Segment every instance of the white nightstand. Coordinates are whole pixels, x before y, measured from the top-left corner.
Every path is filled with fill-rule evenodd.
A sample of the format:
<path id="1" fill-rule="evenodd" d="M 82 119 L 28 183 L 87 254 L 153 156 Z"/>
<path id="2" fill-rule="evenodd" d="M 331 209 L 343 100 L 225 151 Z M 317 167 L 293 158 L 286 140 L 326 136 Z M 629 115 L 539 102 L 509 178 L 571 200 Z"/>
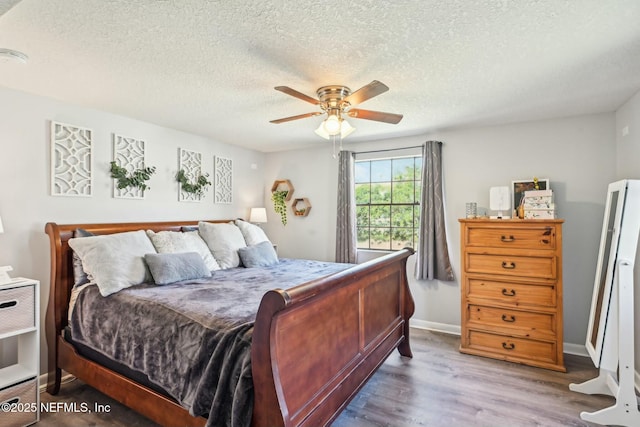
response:
<path id="1" fill-rule="evenodd" d="M 31 425 L 39 420 L 39 386 L 38 382 L 40 357 L 40 281 L 22 278 L 15 278 L 9 283 L 0 285 L 0 342 L 2 346 L 17 347 L 17 357 L 12 357 L 8 363 L 2 360 L 0 372 L 0 425 L 10 427 Z"/>

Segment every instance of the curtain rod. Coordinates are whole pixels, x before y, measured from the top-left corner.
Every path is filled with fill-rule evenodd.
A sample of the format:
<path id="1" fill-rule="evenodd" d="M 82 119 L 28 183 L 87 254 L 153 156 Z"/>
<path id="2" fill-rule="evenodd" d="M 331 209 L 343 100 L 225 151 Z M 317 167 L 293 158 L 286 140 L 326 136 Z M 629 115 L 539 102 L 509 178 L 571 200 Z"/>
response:
<path id="1" fill-rule="evenodd" d="M 422 149 L 424 148 L 423 144 L 418 146 L 414 146 L 398 148 L 388 149 L 377 150 L 367 151 L 363 151 L 355 152 L 355 154 L 366 154 L 384 152 L 413 149 L 418 148 Z"/>

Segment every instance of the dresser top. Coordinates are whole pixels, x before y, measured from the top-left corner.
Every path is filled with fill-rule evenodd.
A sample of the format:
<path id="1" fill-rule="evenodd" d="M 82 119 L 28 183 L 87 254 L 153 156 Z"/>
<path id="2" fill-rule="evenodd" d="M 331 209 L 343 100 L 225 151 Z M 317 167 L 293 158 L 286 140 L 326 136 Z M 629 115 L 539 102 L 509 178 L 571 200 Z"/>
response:
<path id="1" fill-rule="evenodd" d="M 501 219 L 479 218 L 460 218 L 458 222 L 465 223 L 493 223 L 500 224 L 498 223 L 510 224 L 510 225 L 523 223 L 538 224 L 550 223 L 557 224 L 563 223 L 565 219 L 515 219 L 511 218 L 507 219 Z"/>

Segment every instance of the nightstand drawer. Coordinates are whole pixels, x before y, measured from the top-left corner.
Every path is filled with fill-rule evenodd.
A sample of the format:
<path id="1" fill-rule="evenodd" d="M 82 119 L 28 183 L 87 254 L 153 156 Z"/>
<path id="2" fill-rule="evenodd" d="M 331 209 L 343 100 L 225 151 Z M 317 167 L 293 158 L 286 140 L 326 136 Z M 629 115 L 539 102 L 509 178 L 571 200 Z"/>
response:
<path id="1" fill-rule="evenodd" d="M 527 226 L 527 228 L 495 226 L 496 227 L 489 227 L 485 226 L 477 227 L 471 225 L 466 228 L 465 242 L 467 246 L 472 246 L 493 247 L 511 249 L 543 249 L 554 250 L 556 247 L 556 236 L 555 227 L 542 225 L 538 226 Z"/>
<path id="2" fill-rule="evenodd" d="M 555 326 L 556 322 L 553 314 L 504 309 L 499 307 L 492 307 L 470 304 L 468 307 L 468 319 L 469 325 L 477 328 L 497 330 L 528 337 L 548 338 L 552 338 L 556 335 Z"/>
<path id="3" fill-rule="evenodd" d="M 499 355 L 508 359 L 525 359 L 548 363 L 556 363 L 556 346 L 554 342 L 547 342 L 534 340 L 523 338 L 519 338 L 471 330 L 469 332 L 469 348 L 480 350 Z"/>
<path id="4" fill-rule="evenodd" d="M 530 284 L 514 283 L 507 281 L 499 281 L 470 278 L 467 281 L 467 298 L 475 300 L 477 299 L 490 300 L 504 304 L 521 307 L 556 307 L 556 291 L 554 285 L 546 284 Z"/>
<path id="5" fill-rule="evenodd" d="M 497 255 L 482 253 L 471 253 L 467 252 L 465 255 L 465 271 L 468 273 L 480 273 L 534 278 L 555 279 L 557 270 L 556 265 L 556 259 L 554 255 L 544 256 L 527 256 L 505 255 Z"/>
<path id="6" fill-rule="evenodd" d="M 0 334 L 4 334 L 16 331 L 35 327 L 35 303 L 34 299 L 35 289 L 34 285 L 25 286 L 0 290 Z"/>
<path id="7" fill-rule="evenodd" d="M 35 423 L 38 419 L 37 379 L 33 379 L 1 390 L 0 391 L 0 408 L 4 408 L 5 403 L 10 405 L 8 411 L 0 409 L 0 420 L 2 426 L 11 427 L 26 426 Z"/>

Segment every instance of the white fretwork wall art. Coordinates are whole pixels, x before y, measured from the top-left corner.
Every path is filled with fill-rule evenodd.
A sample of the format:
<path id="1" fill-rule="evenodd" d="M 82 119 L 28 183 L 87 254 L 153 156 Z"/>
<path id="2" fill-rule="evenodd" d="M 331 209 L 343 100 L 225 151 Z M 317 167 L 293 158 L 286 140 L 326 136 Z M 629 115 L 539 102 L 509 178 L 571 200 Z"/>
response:
<path id="1" fill-rule="evenodd" d="M 214 203 L 227 204 L 231 204 L 233 201 L 233 164 L 232 160 L 216 156 L 214 158 Z"/>
<path id="2" fill-rule="evenodd" d="M 51 121 L 51 195 L 56 196 L 92 197 L 93 181 L 92 171 L 93 167 L 92 138 L 92 130 L 85 128 Z"/>
<path id="3" fill-rule="evenodd" d="M 183 149 L 179 149 L 179 170 L 184 170 L 186 176 L 189 182 L 194 183 L 202 173 L 202 154 L 198 152 Z M 185 201 L 198 202 L 202 200 L 198 195 L 183 191 L 179 183 L 179 201 Z"/>
<path id="4" fill-rule="evenodd" d="M 113 134 L 113 160 L 117 166 L 127 169 L 128 174 L 132 174 L 136 170 L 145 168 L 145 141 L 116 134 Z M 121 189 L 117 185 L 117 180 L 113 179 L 113 198 L 138 199 L 144 199 L 144 190 L 133 186 Z"/>

